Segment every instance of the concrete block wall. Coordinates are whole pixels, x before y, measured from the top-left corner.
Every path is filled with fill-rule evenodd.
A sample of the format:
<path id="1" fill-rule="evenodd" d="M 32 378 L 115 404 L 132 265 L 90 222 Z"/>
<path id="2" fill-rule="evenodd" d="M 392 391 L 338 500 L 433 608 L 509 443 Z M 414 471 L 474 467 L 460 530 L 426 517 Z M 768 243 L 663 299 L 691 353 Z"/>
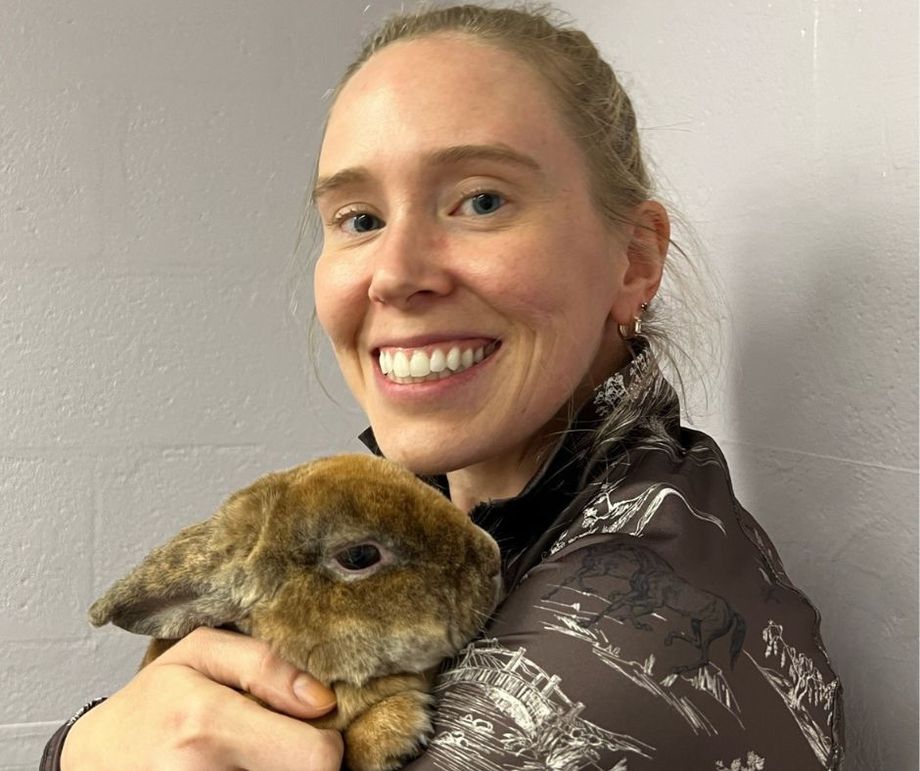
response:
<path id="1" fill-rule="evenodd" d="M 358 447 L 352 437 L 363 425 L 326 356 L 323 376 L 341 404 L 332 404 L 309 380 L 305 323 L 287 310 L 292 282 L 309 298 L 309 272 L 290 268 L 290 259 L 321 120 L 323 96 L 352 54 L 359 34 L 397 2 L 114 2 L 110 0 L 0 0 L 0 523 L 0 688 L 0 771 L 34 768 L 49 732 L 86 699 L 115 690 L 134 670 L 144 642 L 116 630 L 92 630 L 84 618 L 87 605 L 116 577 L 180 527 L 210 514 L 226 494 L 263 473 L 319 454 Z M 906 0 L 879 5 L 827 0 L 735 3 L 573 0 L 559 4 L 593 35 L 629 87 L 664 191 L 691 223 L 725 287 L 725 373 L 699 423 L 723 442 L 741 500 L 771 532 L 792 576 L 822 610 L 825 640 L 846 687 L 852 770 L 917 768 L 917 8 Z"/>

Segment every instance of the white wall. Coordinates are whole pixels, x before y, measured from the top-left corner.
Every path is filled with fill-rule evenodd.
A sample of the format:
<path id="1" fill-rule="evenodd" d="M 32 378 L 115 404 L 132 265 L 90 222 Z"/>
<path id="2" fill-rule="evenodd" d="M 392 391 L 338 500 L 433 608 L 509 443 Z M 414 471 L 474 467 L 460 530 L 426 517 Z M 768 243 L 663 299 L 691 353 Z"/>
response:
<path id="1" fill-rule="evenodd" d="M 0 770 L 33 768 L 52 728 L 90 696 L 109 692 L 131 675 L 144 643 L 120 632 L 91 630 L 84 610 L 109 582 L 180 526 L 210 514 L 224 495 L 265 471 L 349 446 L 362 417 L 308 387 L 303 328 L 287 314 L 290 259 L 325 93 L 354 50 L 358 33 L 396 2 L 272 2 L 0 1 L 0 562 Z M 664 0 L 583 1 L 562 3 L 594 37 L 631 87 L 649 150 L 667 178 L 665 190 L 691 221 L 722 277 L 731 321 L 724 387 L 703 421 L 727 449 L 740 497 L 774 536 L 791 575 L 822 610 L 825 641 L 846 686 L 851 770 L 917 768 L 917 9 L 911 1 L 668 2 Z"/>

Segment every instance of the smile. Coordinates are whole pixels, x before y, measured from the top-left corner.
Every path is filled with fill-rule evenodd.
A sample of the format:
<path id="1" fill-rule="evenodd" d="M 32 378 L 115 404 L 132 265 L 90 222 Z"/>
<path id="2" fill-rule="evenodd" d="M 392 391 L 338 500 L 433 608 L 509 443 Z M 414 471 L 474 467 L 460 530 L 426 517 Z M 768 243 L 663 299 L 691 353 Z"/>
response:
<path id="1" fill-rule="evenodd" d="M 464 347 L 455 345 L 448 348 L 434 346 L 410 349 L 398 348 L 381 348 L 378 359 L 380 370 L 388 380 L 401 384 L 410 384 L 445 379 L 471 368 L 490 356 L 498 347 L 498 341 L 493 341 L 487 344 L 476 347 Z"/>

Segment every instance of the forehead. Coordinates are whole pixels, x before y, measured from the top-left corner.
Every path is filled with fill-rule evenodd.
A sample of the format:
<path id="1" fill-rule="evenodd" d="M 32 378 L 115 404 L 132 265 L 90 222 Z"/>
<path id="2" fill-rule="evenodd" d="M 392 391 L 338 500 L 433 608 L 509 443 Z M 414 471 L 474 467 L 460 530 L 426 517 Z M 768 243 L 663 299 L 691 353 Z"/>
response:
<path id="1" fill-rule="evenodd" d="M 342 89 L 331 111 L 319 159 L 320 175 L 334 173 L 349 166 L 385 163 L 426 156 L 441 148 L 460 145 L 502 145 L 537 158 L 542 165 L 570 163 L 581 154 L 567 134 L 546 81 L 521 56 L 464 35 L 441 35 L 394 43 L 371 57 Z"/>

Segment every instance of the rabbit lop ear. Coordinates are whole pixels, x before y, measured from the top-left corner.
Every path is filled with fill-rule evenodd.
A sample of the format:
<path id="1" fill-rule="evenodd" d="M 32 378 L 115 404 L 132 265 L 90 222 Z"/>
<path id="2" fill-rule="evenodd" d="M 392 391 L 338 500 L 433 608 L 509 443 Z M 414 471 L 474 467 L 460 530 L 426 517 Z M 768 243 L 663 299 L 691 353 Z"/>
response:
<path id="1" fill-rule="evenodd" d="M 90 621 L 97 627 L 109 622 L 132 632 L 167 639 L 178 639 L 199 626 L 219 626 L 239 620 L 245 612 L 243 596 L 248 593 L 244 585 L 246 574 L 233 565 L 232 555 L 223 550 L 215 550 L 212 545 L 214 524 L 211 519 L 183 530 L 169 542 L 151 552 L 138 567 L 117 582 L 90 607 Z"/>

